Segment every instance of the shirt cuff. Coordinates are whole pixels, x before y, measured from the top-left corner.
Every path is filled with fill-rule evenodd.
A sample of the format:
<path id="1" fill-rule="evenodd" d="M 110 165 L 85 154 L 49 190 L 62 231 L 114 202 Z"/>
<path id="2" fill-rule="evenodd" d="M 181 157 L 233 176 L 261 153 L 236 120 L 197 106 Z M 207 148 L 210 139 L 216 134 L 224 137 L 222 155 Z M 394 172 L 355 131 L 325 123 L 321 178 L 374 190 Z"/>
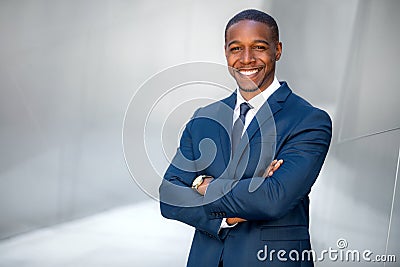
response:
<path id="1" fill-rule="evenodd" d="M 220 229 L 225 228 L 230 228 L 234 227 L 239 223 L 232 224 L 234 225 L 229 225 L 226 220 L 226 218 L 223 218 L 220 226 Z"/>

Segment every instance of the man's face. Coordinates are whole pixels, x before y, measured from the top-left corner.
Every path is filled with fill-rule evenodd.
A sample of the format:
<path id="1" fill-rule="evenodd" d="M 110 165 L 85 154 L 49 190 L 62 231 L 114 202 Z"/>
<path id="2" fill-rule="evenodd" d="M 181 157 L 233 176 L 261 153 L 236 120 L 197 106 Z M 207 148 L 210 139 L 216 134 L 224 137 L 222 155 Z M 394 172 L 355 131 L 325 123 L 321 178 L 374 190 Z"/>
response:
<path id="1" fill-rule="evenodd" d="M 263 23 L 250 20 L 243 20 L 231 26 L 228 30 L 226 36 L 225 53 L 230 72 L 235 79 L 239 87 L 243 91 L 248 93 L 257 94 L 265 89 L 273 82 L 275 70 L 275 62 L 280 59 L 282 48 L 282 44 L 273 38 L 270 27 Z"/>

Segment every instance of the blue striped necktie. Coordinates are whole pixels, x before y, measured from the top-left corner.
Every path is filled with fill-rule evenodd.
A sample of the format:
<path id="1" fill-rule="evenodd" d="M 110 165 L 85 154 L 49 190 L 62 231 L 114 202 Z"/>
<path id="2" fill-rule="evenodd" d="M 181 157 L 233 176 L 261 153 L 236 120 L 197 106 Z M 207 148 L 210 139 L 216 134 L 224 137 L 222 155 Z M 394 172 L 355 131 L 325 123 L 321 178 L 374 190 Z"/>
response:
<path id="1" fill-rule="evenodd" d="M 232 156 L 233 156 L 238 145 L 240 141 L 242 135 L 245 122 L 245 118 L 247 113 L 251 108 L 249 104 L 245 102 L 241 104 L 240 105 L 240 114 L 238 119 L 236 120 L 232 129 Z"/>

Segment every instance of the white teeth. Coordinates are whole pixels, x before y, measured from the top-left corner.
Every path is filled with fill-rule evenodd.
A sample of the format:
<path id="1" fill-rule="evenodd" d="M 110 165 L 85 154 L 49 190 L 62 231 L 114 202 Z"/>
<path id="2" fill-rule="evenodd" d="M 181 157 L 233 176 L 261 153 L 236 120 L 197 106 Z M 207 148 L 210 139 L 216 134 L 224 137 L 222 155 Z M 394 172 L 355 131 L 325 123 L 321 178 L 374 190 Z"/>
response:
<path id="1" fill-rule="evenodd" d="M 244 75 L 248 76 L 256 73 L 260 70 L 257 69 L 254 69 L 250 70 L 240 70 L 239 72 Z"/>

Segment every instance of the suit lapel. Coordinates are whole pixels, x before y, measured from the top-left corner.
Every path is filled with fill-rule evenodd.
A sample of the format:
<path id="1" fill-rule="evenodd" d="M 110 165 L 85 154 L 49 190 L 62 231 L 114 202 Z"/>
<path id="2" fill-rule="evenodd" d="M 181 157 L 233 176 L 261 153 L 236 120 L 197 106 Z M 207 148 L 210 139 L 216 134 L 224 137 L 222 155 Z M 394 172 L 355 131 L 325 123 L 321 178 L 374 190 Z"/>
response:
<path id="1" fill-rule="evenodd" d="M 231 142 L 230 144 L 232 126 L 233 122 L 232 123 L 233 117 L 233 111 L 235 107 L 236 101 L 236 91 L 227 98 L 221 101 L 220 105 L 219 105 L 217 117 L 218 123 L 220 123 L 222 127 L 219 127 L 219 132 L 220 142 L 224 160 L 226 166 L 229 164 L 231 151 Z"/>

